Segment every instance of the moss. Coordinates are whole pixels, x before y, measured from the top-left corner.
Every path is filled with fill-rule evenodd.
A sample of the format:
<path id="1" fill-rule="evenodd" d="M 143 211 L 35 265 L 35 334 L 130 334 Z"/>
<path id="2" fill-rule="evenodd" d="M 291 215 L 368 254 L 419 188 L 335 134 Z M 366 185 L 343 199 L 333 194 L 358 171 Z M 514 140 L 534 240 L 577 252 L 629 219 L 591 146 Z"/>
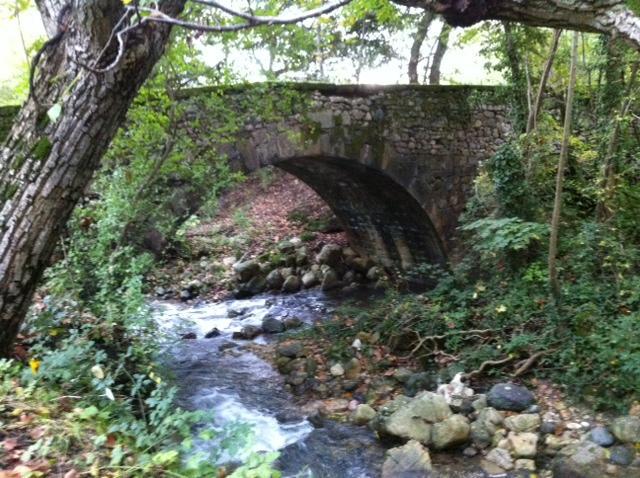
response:
<path id="1" fill-rule="evenodd" d="M 9 184 L 1 194 L 1 198 L 3 202 L 10 200 L 14 196 L 18 189 L 18 185 L 16 184 Z"/>
<path id="2" fill-rule="evenodd" d="M 34 146 L 32 152 L 33 157 L 37 160 L 41 161 L 47 158 L 52 148 L 52 144 L 47 137 L 42 137 Z"/>
<path id="3" fill-rule="evenodd" d="M 634 13 L 638 15 L 640 15 L 640 0 L 626 0 L 626 4 L 629 9 Z"/>

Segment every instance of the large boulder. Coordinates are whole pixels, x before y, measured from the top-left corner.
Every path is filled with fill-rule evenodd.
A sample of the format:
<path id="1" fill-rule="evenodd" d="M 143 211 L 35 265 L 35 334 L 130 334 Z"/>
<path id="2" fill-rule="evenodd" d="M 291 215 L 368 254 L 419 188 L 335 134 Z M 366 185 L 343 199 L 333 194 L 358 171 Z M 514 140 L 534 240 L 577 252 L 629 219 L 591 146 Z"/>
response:
<path id="1" fill-rule="evenodd" d="M 432 469 L 430 456 L 428 450 L 417 441 L 411 440 L 404 445 L 387 451 L 383 465 L 381 478 L 428 478 L 431 474 Z"/>
<path id="2" fill-rule="evenodd" d="M 412 399 L 404 396 L 400 396 L 380 409 L 372 425 L 380 434 L 399 438 L 416 440 L 426 445 L 431 444 L 432 424 L 440 422 L 451 416 L 452 412 L 442 396 L 429 392 L 422 392 Z"/>
<path id="3" fill-rule="evenodd" d="M 552 467 L 554 477 L 571 478 L 602 478 L 608 475 L 607 470 L 607 450 L 589 441 L 573 444 L 562 449 L 554 461 Z"/>
<path id="4" fill-rule="evenodd" d="M 338 266 L 341 262 L 342 258 L 342 251 L 341 247 L 335 244 L 326 244 L 316 256 L 316 261 L 320 264 L 325 264 L 329 266 L 334 268 Z"/>
<path id="5" fill-rule="evenodd" d="M 535 402 L 535 397 L 527 388 L 511 383 L 500 383 L 493 386 L 487 395 L 487 399 L 489 406 L 501 410 L 520 412 L 525 410 Z"/>
<path id="6" fill-rule="evenodd" d="M 232 336 L 233 339 L 251 340 L 261 334 L 262 328 L 252 325 L 245 326 L 239 331 L 234 332 Z"/>
<path id="7" fill-rule="evenodd" d="M 613 435 L 620 441 L 624 443 L 640 443 L 640 417 L 634 416 L 624 416 L 616 419 L 614 421 L 611 428 Z"/>
<path id="8" fill-rule="evenodd" d="M 256 261 L 250 260 L 239 262 L 233 265 L 233 269 L 236 274 L 241 282 L 246 282 L 255 276 L 259 274 L 261 270 L 259 265 Z"/>
<path id="9" fill-rule="evenodd" d="M 440 422 L 433 425 L 432 434 L 432 444 L 437 449 L 444 449 L 463 444 L 468 441 L 470 434 L 470 427 L 468 419 L 462 415 L 457 414 L 451 416 Z"/>

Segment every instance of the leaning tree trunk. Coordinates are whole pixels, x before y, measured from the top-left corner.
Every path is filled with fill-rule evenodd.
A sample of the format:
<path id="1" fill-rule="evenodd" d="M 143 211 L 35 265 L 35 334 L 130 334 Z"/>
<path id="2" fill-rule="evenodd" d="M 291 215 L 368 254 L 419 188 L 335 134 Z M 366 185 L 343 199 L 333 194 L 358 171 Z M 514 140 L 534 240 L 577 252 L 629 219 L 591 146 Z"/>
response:
<path id="1" fill-rule="evenodd" d="M 49 260 L 61 230 L 89 182 L 110 142 L 124 119 L 131 102 L 163 52 L 170 33 L 170 25 L 145 23 L 129 32 L 126 37 L 124 53 L 113 67 L 102 73 L 95 69 L 109 65 L 116 59 L 118 42 L 111 38 L 111 32 L 125 11 L 121 0 L 91 0 L 71 3 L 71 8 L 64 6 L 60 0 L 40 0 L 38 4 L 50 39 L 44 49 L 36 73 L 33 90 L 17 117 L 0 155 L 0 356 L 9 354 L 38 282 Z M 176 15 L 183 9 L 184 0 L 164 0 L 160 6 L 167 14 Z M 111 43 L 97 64 L 103 48 Z"/>
<path id="2" fill-rule="evenodd" d="M 434 16 L 431 12 L 428 11 L 423 13 L 419 21 L 410 52 L 410 56 L 408 66 L 408 75 L 410 84 L 418 84 L 418 66 L 420 59 L 421 49 L 428 32 L 428 30 L 433 20 Z"/>
<path id="3" fill-rule="evenodd" d="M 469 26 L 483 20 L 496 20 L 520 22 L 531 26 L 535 26 L 603 33 L 620 37 L 633 45 L 635 49 L 640 50 L 640 17 L 627 4 L 627 0 L 586 0 L 576 1 L 554 0 L 419 0 L 392 0 L 396 3 L 403 5 L 424 8 L 443 15 L 447 22 L 454 26 Z"/>
<path id="4" fill-rule="evenodd" d="M 437 45 L 434 53 L 429 75 L 429 84 L 434 85 L 440 84 L 442 62 L 448 48 L 449 39 L 452 29 L 450 25 L 444 24 L 437 41 Z"/>

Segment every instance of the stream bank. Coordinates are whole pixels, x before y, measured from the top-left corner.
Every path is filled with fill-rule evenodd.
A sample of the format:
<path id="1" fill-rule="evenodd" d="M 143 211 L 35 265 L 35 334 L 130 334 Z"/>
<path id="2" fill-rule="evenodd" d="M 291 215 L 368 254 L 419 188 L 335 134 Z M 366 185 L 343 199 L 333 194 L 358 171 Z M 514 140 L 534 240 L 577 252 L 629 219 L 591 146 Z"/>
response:
<path id="1" fill-rule="evenodd" d="M 496 393 L 480 394 L 462 388 L 452 389 L 454 400 L 447 398 L 446 389 L 434 394 L 439 385 L 418 380 L 425 375 L 412 368 L 415 364 L 400 361 L 382 345 L 366 344 L 367 337 L 360 335 L 352 354 L 356 360 L 339 361 L 313 343 L 313 327 L 326 326 L 334 320 L 336 308 L 350 299 L 363 308 L 375 298 L 370 290 L 349 295 L 327 293 L 314 289 L 289 295 L 264 295 L 245 300 L 230 300 L 214 303 L 181 304 L 159 301 L 154 304 L 159 325 L 180 339 L 172 346 L 165 365 L 172 371 L 180 392 L 180 404 L 187 409 L 213 411 L 212 427 L 218 428 L 242 421 L 255 429 L 249 452 L 281 451 L 277 466 L 287 476 L 364 478 L 424 476 L 462 478 L 520 476 L 571 477 L 640 476 L 634 445 L 640 431 L 639 417 L 620 417 L 611 423 L 609 429 L 602 427 L 602 417 L 579 414 L 573 407 L 565 407 L 566 413 L 557 413 L 549 404 L 522 388 L 511 399 L 524 399 L 518 406 L 495 397 Z M 292 331 L 285 332 L 285 322 L 294 325 L 298 337 L 291 338 Z M 250 338 L 242 334 L 253 327 L 259 332 Z M 273 329 L 276 320 L 283 323 L 282 329 Z"/>

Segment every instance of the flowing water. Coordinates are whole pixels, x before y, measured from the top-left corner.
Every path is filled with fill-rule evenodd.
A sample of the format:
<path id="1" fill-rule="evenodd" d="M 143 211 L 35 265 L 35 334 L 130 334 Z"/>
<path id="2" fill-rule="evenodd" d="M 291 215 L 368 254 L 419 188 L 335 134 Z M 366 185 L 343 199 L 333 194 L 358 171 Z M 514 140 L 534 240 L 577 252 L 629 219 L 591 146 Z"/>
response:
<path id="1" fill-rule="evenodd" d="M 368 428 L 330 421 L 326 421 L 321 428 L 316 428 L 309 422 L 286 389 L 282 377 L 272 366 L 251 351 L 250 341 L 232 339 L 232 334 L 247 325 L 261 325 L 263 318 L 270 314 L 281 318 L 296 316 L 308 324 L 329 318 L 342 299 L 328 296 L 318 291 L 307 291 L 292 295 L 277 295 L 248 299 L 191 305 L 157 302 L 153 304 L 158 325 L 176 338 L 194 332 L 197 339 L 175 341 L 166 360 L 166 365 L 173 373 L 179 392 L 180 406 L 190 410 L 203 410 L 212 412 L 212 429 L 219 429 L 241 423 L 249 425 L 253 431 L 249 448 L 246 452 L 280 451 L 280 457 L 276 465 L 286 477 L 303 476 L 318 478 L 378 478 L 386 450 Z M 471 478 L 486 476 L 478 469 L 476 462 L 458 455 L 433 455 L 437 474 L 433 476 Z M 217 336 L 209 339 L 203 337 L 215 328 L 221 333 Z M 272 339 L 268 336 L 260 336 L 252 341 L 259 344 Z M 199 446 L 204 447 L 214 445 L 203 441 Z M 220 461 L 230 458 L 222 456 Z"/>

